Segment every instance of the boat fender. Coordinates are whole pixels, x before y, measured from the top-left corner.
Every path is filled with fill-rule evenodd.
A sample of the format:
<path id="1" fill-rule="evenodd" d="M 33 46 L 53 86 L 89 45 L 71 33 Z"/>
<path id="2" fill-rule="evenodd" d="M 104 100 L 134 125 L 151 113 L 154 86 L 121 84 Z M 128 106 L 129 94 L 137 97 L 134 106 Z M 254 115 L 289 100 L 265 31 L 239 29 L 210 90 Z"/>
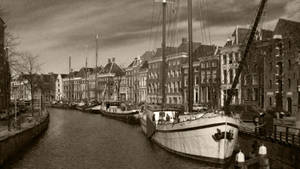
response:
<path id="1" fill-rule="evenodd" d="M 270 165 L 269 160 L 267 156 L 267 149 L 265 145 L 264 147 L 263 143 L 259 148 L 259 152 L 258 153 L 260 158 L 259 161 L 259 165 L 261 169 L 270 169 Z"/>
<path id="2" fill-rule="evenodd" d="M 267 149 L 265 145 L 264 147 L 263 143 L 259 148 L 259 152 L 258 152 L 260 156 L 264 156 L 267 155 Z"/>
<path id="3" fill-rule="evenodd" d="M 244 154 L 240 149 L 239 153 L 236 154 L 236 162 L 239 163 L 244 163 L 245 161 L 245 155 Z"/>

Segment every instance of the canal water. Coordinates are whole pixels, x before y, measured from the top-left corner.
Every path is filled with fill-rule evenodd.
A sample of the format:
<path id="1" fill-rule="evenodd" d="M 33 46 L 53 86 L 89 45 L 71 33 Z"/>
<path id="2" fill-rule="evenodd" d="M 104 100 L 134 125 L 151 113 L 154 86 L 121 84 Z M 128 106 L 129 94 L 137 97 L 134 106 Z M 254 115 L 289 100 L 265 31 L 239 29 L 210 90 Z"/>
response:
<path id="1" fill-rule="evenodd" d="M 139 126 L 134 126 L 98 115 L 85 113 L 73 110 L 49 109 L 50 113 L 50 122 L 48 130 L 36 141 L 13 160 L 6 165 L 3 169 L 186 169 L 215 169 L 216 167 L 197 161 L 183 158 L 168 152 L 159 147 L 147 139 L 143 134 Z"/>

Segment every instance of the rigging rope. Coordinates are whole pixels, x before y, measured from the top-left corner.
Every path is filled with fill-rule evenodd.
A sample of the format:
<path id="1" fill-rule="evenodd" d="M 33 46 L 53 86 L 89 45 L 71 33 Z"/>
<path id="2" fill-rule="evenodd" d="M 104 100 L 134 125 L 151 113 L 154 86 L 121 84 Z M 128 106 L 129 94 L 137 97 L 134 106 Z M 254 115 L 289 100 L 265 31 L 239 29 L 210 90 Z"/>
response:
<path id="1" fill-rule="evenodd" d="M 153 31 L 154 19 L 154 11 L 155 7 L 154 6 L 155 0 L 153 0 L 152 5 L 152 9 L 151 20 L 151 24 L 150 31 L 147 32 L 149 33 L 148 36 L 149 40 L 148 49 L 149 51 L 153 49 L 152 42 Z"/>
<path id="2" fill-rule="evenodd" d="M 203 6 L 207 9 L 203 12 L 205 12 L 205 24 L 208 30 L 208 33 L 209 45 L 211 45 L 211 37 L 210 28 L 207 23 L 208 23 L 208 5 L 207 0 L 204 0 L 204 2 L 205 6 Z"/>
<path id="3" fill-rule="evenodd" d="M 201 35 L 203 43 L 206 43 L 207 41 L 206 35 L 205 28 L 203 23 L 204 19 L 202 11 L 202 0 L 199 0 L 199 20 Z"/>

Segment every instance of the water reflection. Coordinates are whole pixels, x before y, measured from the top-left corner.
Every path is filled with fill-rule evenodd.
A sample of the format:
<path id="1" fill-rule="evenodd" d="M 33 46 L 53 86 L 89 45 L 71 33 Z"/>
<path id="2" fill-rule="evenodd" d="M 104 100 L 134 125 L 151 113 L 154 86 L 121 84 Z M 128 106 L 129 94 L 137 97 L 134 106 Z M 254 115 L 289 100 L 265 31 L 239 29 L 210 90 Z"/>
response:
<path id="1" fill-rule="evenodd" d="M 181 169 L 185 168 L 192 169 L 215 169 L 215 167 L 208 166 L 200 162 L 180 157 L 165 151 L 147 139 L 142 133 L 138 126 L 133 126 L 117 121 L 103 117 L 100 115 L 88 114 L 77 111 L 70 110 L 50 109 L 51 114 L 49 128 L 43 137 L 35 144 L 27 149 L 22 158 L 4 167 L 7 169 L 77 169 L 115 169 L 119 168 L 126 169 Z"/>

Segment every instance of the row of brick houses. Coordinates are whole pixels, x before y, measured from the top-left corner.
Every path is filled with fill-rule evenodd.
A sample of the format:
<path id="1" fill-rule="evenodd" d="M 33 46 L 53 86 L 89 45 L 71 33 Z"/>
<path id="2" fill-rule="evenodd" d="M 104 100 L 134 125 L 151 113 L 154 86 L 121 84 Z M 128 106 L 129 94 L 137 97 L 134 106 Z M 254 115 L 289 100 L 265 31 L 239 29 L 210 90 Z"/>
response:
<path id="1" fill-rule="evenodd" d="M 261 29 L 257 31 L 256 36 L 250 50 L 248 59 L 239 81 L 232 104 L 238 104 L 251 105 L 265 110 L 283 105 L 284 109 L 292 113 L 299 111 L 300 105 L 300 75 L 299 71 L 300 45 L 300 23 L 283 19 L 279 19 L 274 31 Z M 141 56 L 133 59 L 131 63 L 125 68 L 118 65 L 114 58 L 108 59 L 107 64 L 102 67 L 96 68 L 83 68 L 78 71 L 74 71 L 68 75 L 63 74 L 57 75 L 55 95 L 55 100 L 60 101 L 69 101 L 76 102 L 92 100 L 120 100 L 137 104 L 146 102 L 152 104 L 161 103 L 162 99 L 161 91 L 163 86 L 161 82 L 163 76 L 162 69 L 162 51 L 160 47 L 155 51 L 147 51 Z M 250 29 L 236 27 L 232 34 L 231 38 L 227 40 L 224 46 L 208 45 L 197 42 L 194 42 L 193 61 L 193 75 L 194 81 L 193 92 L 195 105 L 201 105 L 213 108 L 219 108 L 223 106 L 228 90 L 231 86 L 239 63 L 241 59 L 243 50 Z M 164 85 L 166 93 L 166 103 L 172 105 L 187 105 L 187 71 L 188 73 L 187 55 L 188 43 L 186 38 L 183 38 L 181 42 L 177 47 L 166 47 L 166 75 L 166 84 Z"/>

